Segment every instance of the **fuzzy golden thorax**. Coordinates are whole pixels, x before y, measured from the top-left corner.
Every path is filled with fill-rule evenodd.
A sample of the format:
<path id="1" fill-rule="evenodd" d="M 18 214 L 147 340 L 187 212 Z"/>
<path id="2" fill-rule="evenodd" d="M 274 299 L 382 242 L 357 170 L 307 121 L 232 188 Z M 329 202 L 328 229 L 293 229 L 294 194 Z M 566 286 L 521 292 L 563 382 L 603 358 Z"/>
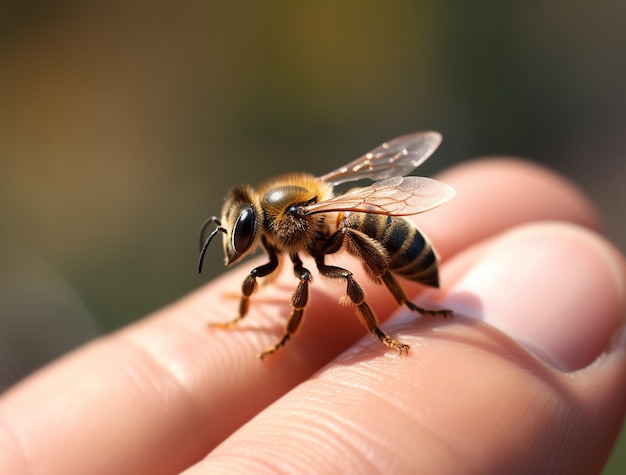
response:
<path id="1" fill-rule="evenodd" d="M 309 174 L 300 173 L 283 175 L 262 183 L 259 188 L 260 204 L 264 214 L 264 232 L 268 241 L 279 250 L 295 251 L 308 249 L 319 234 L 324 219 L 324 215 L 306 215 L 303 211 L 303 206 L 323 200 L 332 196 L 332 186 Z"/>

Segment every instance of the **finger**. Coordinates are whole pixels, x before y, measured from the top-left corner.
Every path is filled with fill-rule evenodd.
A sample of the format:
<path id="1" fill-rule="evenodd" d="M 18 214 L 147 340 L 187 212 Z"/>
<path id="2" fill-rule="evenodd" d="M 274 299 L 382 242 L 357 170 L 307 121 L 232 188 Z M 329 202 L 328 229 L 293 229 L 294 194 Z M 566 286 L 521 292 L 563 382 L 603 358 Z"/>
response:
<path id="1" fill-rule="evenodd" d="M 625 413 L 626 365 L 626 339 L 624 335 L 626 265 L 615 249 L 594 234 L 573 226 L 551 223 L 519 228 L 470 250 L 447 266 L 459 279 L 448 292 L 451 306 L 462 301 L 469 315 L 444 324 L 427 319 L 416 324 L 405 314 L 386 327 L 412 344 L 413 353 L 405 359 L 362 341 L 313 378 L 295 389 L 253 419 L 187 473 L 302 473 L 315 466 L 315 473 L 559 473 L 578 474 L 599 473 L 618 434 Z"/>
<path id="2" fill-rule="evenodd" d="M 437 249 L 444 259 L 472 244 L 513 226 L 530 221 L 555 220 L 565 221 L 596 229 L 600 227 L 598 216 L 587 198 L 576 188 L 561 176 L 539 165 L 515 159 L 505 159 L 489 158 L 461 164 L 439 175 L 437 179 L 453 186 L 457 194 L 451 202 L 432 211 L 415 217 L 420 226 L 436 245 Z"/>
<path id="3" fill-rule="evenodd" d="M 69 473 L 67 466 L 84 467 L 102 453 L 116 452 L 115 471 L 136 473 L 139 467 L 157 474 L 175 471 L 197 459 L 261 409 L 308 377 L 364 334 L 351 309 L 337 306 L 336 300 L 343 290 L 321 285 L 314 286 L 302 329 L 288 346 L 265 363 L 258 362 L 257 353 L 276 341 L 282 330 L 293 286 L 293 276 L 284 274 L 275 285 L 261 289 L 249 314 L 238 328 L 227 331 L 206 331 L 207 322 L 228 320 L 236 310 L 237 302 L 224 296 L 237 291 L 249 267 L 243 266 L 148 319 L 89 345 L 61 360 L 12 390 L 0 400 L 0 439 L 15 456 L 4 457 L 0 463 L 24 463 L 30 453 L 51 472 Z M 492 232 L 533 219 L 560 218 L 591 226 L 597 219 L 576 189 L 553 174 L 535 166 L 517 162 L 479 162 L 452 170 L 445 180 L 459 191 L 458 199 L 432 213 L 435 226 L 429 224 L 429 213 L 420 218 L 422 227 L 430 234 L 437 247 L 448 255 L 480 238 L 485 232 L 475 230 L 475 223 L 467 218 L 467 213 L 489 217 L 488 230 Z M 376 311 L 383 317 L 396 307 L 383 288 L 369 285 L 368 295 Z M 487 199 L 483 191 L 495 183 L 509 184 L 498 188 L 498 199 Z M 532 189 L 533 208 L 520 204 L 527 196 Z M 69 446 L 75 447 L 73 458 L 67 458 L 63 449 Z M 101 472 L 110 473 L 112 466 L 102 463 Z M 53 439 L 42 427 L 55 429 Z M 379 342 L 370 336 L 370 345 L 378 348 Z M 63 397 L 41 397 L 57 394 Z"/>

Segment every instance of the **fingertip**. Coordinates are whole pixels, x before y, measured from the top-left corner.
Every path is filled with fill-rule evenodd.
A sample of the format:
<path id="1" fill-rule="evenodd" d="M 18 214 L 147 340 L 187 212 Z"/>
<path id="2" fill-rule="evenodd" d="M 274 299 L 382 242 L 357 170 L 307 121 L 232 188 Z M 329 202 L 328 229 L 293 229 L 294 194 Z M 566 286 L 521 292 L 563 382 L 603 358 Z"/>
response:
<path id="1" fill-rule="evenodd" d="M 562 371 L 572 371 L 586 367 L 606 351 L 623 325 L 625 284 L 624 262 L 618 251 L 599 235 L 581 227 L 566 223 L 538 223 L 514 229 L 496 238 L 485 246 L 480 256 L 449 291 L 447 302 L 453 307 L 464 307 L 465 313 L 480 319 L 506 333 L 547 363 Z M 468 305 L 467 295 L 475 295 L 474 305 Z"/>
<path id="2" fill-rule="evenodd" d="M 541 220 L 556 220 L 570 222 L 596 230 L 601 228 L 600 217 L 590 200 L 575 184 L 548 168 L 530 161 L 516 158 L 494 157 L 464 162 L 437 176 L 437 179 L 453 187 L 457 195 L 447 204 L 417 217 L 418 224 L 431 238 L 441 255 L 445 258 L 460 251 L 469 245 L 522 223 Z"/>

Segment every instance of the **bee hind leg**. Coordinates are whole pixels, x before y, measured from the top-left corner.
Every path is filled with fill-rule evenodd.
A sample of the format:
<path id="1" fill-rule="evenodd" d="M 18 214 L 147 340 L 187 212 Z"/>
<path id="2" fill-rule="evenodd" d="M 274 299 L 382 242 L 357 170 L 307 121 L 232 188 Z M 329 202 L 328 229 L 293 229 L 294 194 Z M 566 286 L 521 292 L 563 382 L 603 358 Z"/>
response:
<path id="1" fill-rule="evenodd" d="M 360 322 L 365 326 L 368 331 L 376 336 L 384 345 L 397 351 L 401 354 L 408 353 L 409 345 L 402 343 L 388 335 L 380 328 L 375 314 L 365 300 L 365 293 L 362 287 L 356 281 L 351 272 L 343 268 L 324 264 L 323 257 L 316 259 L 318 269 L 322 275 L 331 278 L 340 278 L 346 280 L 346 292 L 350 302 L 356 306 L 356 312 Z"/>
<path id="2" fill-rule="evenodd" d="M 404 304 L 411 310 L 419 313 L 424 316 L 430 316 L 448 318 L 453 316 L 453 311 L 448 309 L 434 310 L 426 309 L 415 304 L 409 300 L 400 284 L 391 273 L 389 270 L 382 275 L 382 280 L 395 299 L 400 305 Z"/>

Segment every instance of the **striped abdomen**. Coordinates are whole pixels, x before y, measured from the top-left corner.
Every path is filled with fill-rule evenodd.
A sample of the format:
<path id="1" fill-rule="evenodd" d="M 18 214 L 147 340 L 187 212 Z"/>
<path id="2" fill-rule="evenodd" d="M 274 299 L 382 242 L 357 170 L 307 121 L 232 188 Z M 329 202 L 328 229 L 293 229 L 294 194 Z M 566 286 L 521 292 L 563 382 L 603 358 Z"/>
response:
<path id="1" fill-rule="evenodd" d="M 379 243 L 388 253 L 389 263 L 388 268 L 392 273 L 422 284 L 439 288 L 437 257 L 429 241 L 424 237 L 413 223 L 406 218 L 375 214 L 356 213 L 351 215 L 344 224 L 365 234 Z"/>

